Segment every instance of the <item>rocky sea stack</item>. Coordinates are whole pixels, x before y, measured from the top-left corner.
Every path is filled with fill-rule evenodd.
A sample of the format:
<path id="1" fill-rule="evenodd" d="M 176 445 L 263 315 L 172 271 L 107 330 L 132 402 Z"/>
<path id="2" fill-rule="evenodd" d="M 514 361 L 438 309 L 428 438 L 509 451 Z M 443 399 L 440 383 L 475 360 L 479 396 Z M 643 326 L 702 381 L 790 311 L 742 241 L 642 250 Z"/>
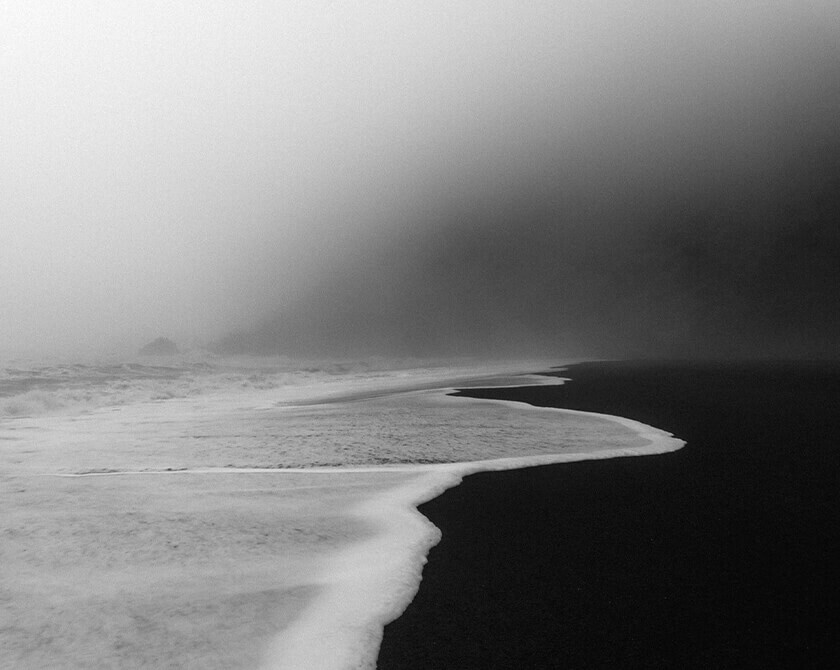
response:
<path id="1" fill-rule="evenodd" d="M 178 354 L 179 350 L 176 344 L 170 339 L 163 337 L 158 337 L 141 348 L 138 353 L 145 356 L 169 356 Z"/>

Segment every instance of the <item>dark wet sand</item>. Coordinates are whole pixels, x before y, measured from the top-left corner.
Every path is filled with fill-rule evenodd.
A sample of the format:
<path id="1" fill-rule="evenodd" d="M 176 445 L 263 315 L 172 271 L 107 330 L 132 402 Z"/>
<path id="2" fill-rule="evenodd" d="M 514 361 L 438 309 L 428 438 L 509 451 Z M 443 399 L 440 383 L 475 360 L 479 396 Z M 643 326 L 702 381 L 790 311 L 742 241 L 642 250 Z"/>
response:
<path id="1" fill-rule="evenodd" d="M 419 593 L 403 616 L 386 628 L 378 665 L 381 670 L 497 668 L 840 668 L 836 623 L 840 614 L 840 363 L 774 364 L 596 363 L 573 366 L 564 374 L 575 380 L 563 386 L 468 391 L 470 396 L 505 399 L 620 415 L 666 429 L 689 443 L 673 454 L 577 463 L 474 475 L 420 509 L 443 531 L 443 541 L 431 552 Z"/>

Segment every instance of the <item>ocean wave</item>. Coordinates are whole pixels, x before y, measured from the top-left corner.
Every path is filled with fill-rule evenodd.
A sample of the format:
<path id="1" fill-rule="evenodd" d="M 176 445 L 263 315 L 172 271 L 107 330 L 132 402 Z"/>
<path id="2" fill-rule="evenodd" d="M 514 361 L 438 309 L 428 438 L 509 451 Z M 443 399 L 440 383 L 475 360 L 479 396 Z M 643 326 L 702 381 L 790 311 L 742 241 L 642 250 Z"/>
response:
<path id="1" fill-rule="evenodd" d="M 187 397 L 217 392 L 247 389 L 266 390 L 290 383 L 295 375 L 291 370 L 280 370 L 275 366 L 260 368 L 189 362 L 158 364 L 130 362 L 99 364 L 10 365 L 0 369 L 0 417 L 17 417 L 90 410 L 106 407 Z"/>
<path id="2" fill-rule="evenodd" d="M 368 394 L 373 389 L 398 390 L 424 380 L 432 384 L 457 370 L 461 373 L 469 368 L 448 361 L 432 362 L 427 361 L 380 359 L 342 361 L 330 360 L 294 360 L 282 357 L 216 357 L 209 354 L 193 353 L 181 356 L 157 359 L 55 362 L 23 360 L 0 362 L 0 419 L 84 412 L 103 408 L 202 396 L 271 392 L 271 398 L 277 402 L 297 402 L 304 398 L 319 401 L 326 397 L 339 397 L 354 393 Z"/>

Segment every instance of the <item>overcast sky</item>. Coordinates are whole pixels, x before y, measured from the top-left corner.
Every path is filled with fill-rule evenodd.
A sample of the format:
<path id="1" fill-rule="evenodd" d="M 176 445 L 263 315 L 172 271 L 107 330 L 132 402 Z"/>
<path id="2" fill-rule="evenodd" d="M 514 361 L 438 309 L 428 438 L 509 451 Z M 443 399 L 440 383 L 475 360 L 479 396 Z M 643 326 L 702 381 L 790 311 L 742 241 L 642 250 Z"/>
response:
<path id="1" fill-rule="evenodd" d="M 428 1 L 303 1 L 7 0 L 0 10 L 0 349 L 138 345 L 157 335 L 208 341 L 257 326 L 248 340 L 263 349 L 308 345 L 346 353 L 468 351 L 476 337 L 501 350 L 505 343 L 582 351 L 594 340 L 599 351 L 712 352 L 764 344 L 767 353 L 824 351 L 837 335 L 831 255 L 838 250 L 835 226 L 826 224 L 836 211 L 840 8 L 836 0 L 697 2 L 685 0 Z M 736 272 L 755 256 L 751 248 L 767 249 L 763 265 Z M 786 258 L 782 279 L 768 270 Z M 784 306 L 767 302 L 787 290 Z M 793 244 L 797 261 L 778 251 Z"/>

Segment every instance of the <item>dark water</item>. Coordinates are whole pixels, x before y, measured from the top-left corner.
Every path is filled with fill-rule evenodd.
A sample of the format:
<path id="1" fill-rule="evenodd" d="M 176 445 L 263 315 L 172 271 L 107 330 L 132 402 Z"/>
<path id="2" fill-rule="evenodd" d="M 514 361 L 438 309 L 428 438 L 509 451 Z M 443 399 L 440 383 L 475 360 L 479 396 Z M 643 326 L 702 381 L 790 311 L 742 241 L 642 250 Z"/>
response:
<path id="1" fill-rule="evenodd" d="M 686 448 L 672 454 L 477 474 L 420 509 L 444 532 L 441 544 L 431 552 L 419 594 L 404 615 L 386 628 L 379 668 L 651 668 L 840 667 L 835 623 L 840 610 L 840 363 L 607 363 L 577 365 L 563 373 L 574 380 L 563 387 L 471 390 L 464 394 L 622 415 L 665 429 L 688 441 Z"/>

